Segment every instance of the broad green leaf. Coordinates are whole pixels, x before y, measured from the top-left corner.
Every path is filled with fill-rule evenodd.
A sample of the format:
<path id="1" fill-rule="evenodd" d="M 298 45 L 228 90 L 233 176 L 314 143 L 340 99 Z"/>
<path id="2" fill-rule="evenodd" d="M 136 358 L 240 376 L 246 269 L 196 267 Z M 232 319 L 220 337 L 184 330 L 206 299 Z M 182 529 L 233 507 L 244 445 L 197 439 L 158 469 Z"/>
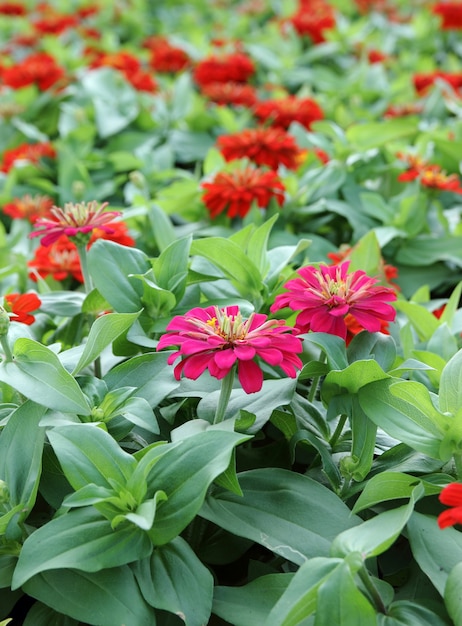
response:
<path id="1" fill-rule="evenodd" d="M 439 398 L 439 403 L 441 411 L 456 414 L 462 405 L 462 350 L 459 350 L 447 363 L 442 372 L 440 381 Z"/>
<path id="2" fill-rule="evenodd" d="M 191 248 L 191 254 L 201 256 L 205 258 L 218 267 L 231 282 L 242 296 L 252 301 L 255 297 L 259 296 L 262 286 L 261 278 L 259 270 L 251 260 L 236 243 L 226 239 L 218 237 L 210 237 L 193 241 Z"/>
<path id="3" fill-rule="evenodd" d="M 421 399 L 427 400 L 427 396 L 423 392 L 416 397 L 407 399 L 400 398 L 392 391 L 392 387 L 400 385 L 411 385 L 413 390 L 417 384 L 411 381 L 395 382 L 390 379 L 370 383 L 358 391 L 360 405 L 368 417 L 380 428 L 393 437 L 420 452 L 436 459 L 440 459 L 440 446 L 443 439 L 443 434 L 426 411 L 421 409 Z M 433 407 L 432 413 L 438 413 Z"/>
<path id="4" fill-rule="evenodd" d="M 92 245 L 87 254 L 90 273 L 96 288 L 118 313 L 137 313 L 143 306 L 141 301 L 142 287 L 135 278 L 130 278 L 130 274 L 143 274 L 150 269 L 148 258 L 141 250 L 120 245 L 114 242 L 100 239 Z"/>
<path id="5" fill-rule="evenodd" d="M 188 270 L 189 256 L 192 240 L 192 236 L 188 237 L 176 240 L 163 250 L 158 258 L 151 260 L 152 268 L 158 284 L 162 288 L 171 291 L 174 295 L 178 304 L 184 294 Z"/>
<path id="6" fill-rule="evenodd" d="M 95 626 L 114 626 L 119 623 L 128 626 L 156 626 L 155 612 L 145 601 L 141 594 L 133 573 L 127 564 L 119 567 L 107 569 L 92 573 L 67 569 L 46 571 L 31 578 L 24 586 L 26 593 L 54 609 L 79 621 Z"/>
<path id="7" fill-rule="evenodd" d="M 407 525 L 407 531 L 412 553 L 419 566 L 426 574 L 440 594 L 443 596 L 448 577 L 452 569 L 462 561 L 462 533 L 450 527 L 441 530 L 438 526 L 436 518 L 416 512 L 414 512 Z"/>
<path id="8" fill-rule="evenodd" d="M 316 611 L 318 591 L 320 587 L 328 578 L 342 563 L 342 559 L 315 557 L 303 563 L 290 582 L 287 588 L 271 611 L 264 626 L 298 626 L 301 621 Z"/>
<path id="9" fill-rule="evenodd" d="M 131 397 L 120 408 L 120 413 L 125 419 L 138 426 L 146 430 L 155 434 L 159 434 L 159 426 L 153 411 L 148 402 L 144 398 L 138 397 Z"/>
<path id="10" fill-rule="evenodd" d="M 213 613 L 235 626 L 254 626 L 258 624 L 266 624 L 266 620 L 273 607 L 287 588 L 294 575 L 290 573 L 280 573 L 266 575 L 256 579 L 245 585 L 237 587 L 216 586 L 214 591 L 213 608 Z"/>
<path id="11" fill-rule="evenodd" d="M 387 609 L 387 615 L 381 614 L 377 614 L 377 626 L 448 626 L 448 622 L 439 615 L 428 608 L 414 602 L 404 600 L 400 600 L 391 604 Z"/>
<path id="12" fill-rule="evenodd" d="M 317 333 L 310 333 L 306 336 L 306 340 L 313 343 L 323 350 L 326 355 L 328 364 L 332 370 L 344 370 L 348 365 L 345 343 L 342 338 L 326 333 Z"/>
<path id="13" fill-rule="evenodd" d="M 29 611 L 25 620 L 23 623 L 24 626 L 78 626 L 78 622 L 72 618 L 68 616 L 56 613 L 53 609 L 39 602 L 36 602 Z"/>
<path id="14" fill-rule="evenodd" d="M 358 397 L 356 396 L 346 396 L 343 403 L 338 403 L 338 407 L 344 404 L 347 406 L 347 411 L 343 411 L 350 417 L 350 422 L 352 442 L 350 455 L 342 458 L 340 464 L 341 472 L 358 482 L 364 480 L 371 468 L 375 451 L 377 427 L 375 423 L 370 420 L 359 405 Z"/>
<path id="15" fill-rule="evenodd" d="M 435 237 L 434 235 L 420 235 L 417 237 L 405 240 L 401 245 L 395 257 L 395 263 L 411 266 L 430 266 L 435 264 L 439 261 L 448 261 L 455 264 L 458 268 L 462 266 L 462 250 L 460 244 L 460 236 L 451 235 Z"/>
<path id="16" fill-rule="evenodd" d="M 267 255 L 267 249 L 269 237 L 273 226 L 279 217 L 277 214 L 267 220 L 253 232 L 249 239 L 248 245 L 246 249 L 249 258 L 254 264 L 259 271 L 262 278 L 266 276 L 270 268 L 270 264 Z"/>
<path id="17" fill-rule="evenodd" d="M 332 556 L 343 557 L 354 552 L 361 553 L 364 559 L 384 553 L 397 540 L 413 511 L 415 500 L 422 496 L 424 492 L 423 488 L 420 484 L 414 489 L 408 504 L 394 509 L 388 510 L 364 522 L 360 525 L 349 529 L 338 535 L 332 543 L 331 552 Z"/>
<path id="18" fill-rule="evenodd" d="M 161 252 L 177 239 L 177 236 L 171 221 L 164 211 L 161 208 L 158 204 L 153 202 L 149 204 L 148 216 L 154 237 L 158 247 Z"/>
<path id="19" fill-rule="evenodd" d="M 80 424 L 56 427 L 48 432 L 48 437 L 66 477 L 76 491 L 90 483 L 104 487 L 112 488 L 112 481 L 124 486 L 136 466 L 136 460 L 129 454 L 123 451 L 113 438 L 105 431 L 92 424 Z"/>
<path id="20" fill-rule="evenodd" d="M 159 505 L 154 525 L 149 535 L 155 545 L 162 545 L 172 540 L 186 527 L 199 511 L 204 501 L 208 488 L 215 478 L 225 471 L 229 465 L 234 448 L 240 443 L 249 440 L 248 436 L 222 430 L 209 430 L 179 441 L 170 448 L 156 463 L 151 473 L 147 476 L 148 495 L 159 490 L 165 491 L 169 499 Z"/>
<path id="21" fill-rule="evenodd" d="M 294 435 L 290 442 L 292 457 L 295 461 L 295 449 L 298 443 L 302 442 L 306 442 L 315 448 L 321 458 L 323 471 L 325 473 L 334 489 L 339 489 L 341 482 L 341 476 L 337 464 L 332 457 L 332 453 L 329 446 L 326 442 L 307 430 L 298 430 Z"/>
<path id="22" fill-rule="evenodd" d="M 447 609 L 450 616 L 453 620 L 455 626 L 462 626 L 462 605 L 461 601 L 462 589 L 462 562 L 460 562 L 451 569 L 446 584 L 444 592 L 444 598 Z"/>
<path id="23" fill-rule="evenodd" d="M 460 300 L 462 292 L 462 282 L 459 282 L 453 291 L 448 301 L 440 318 L 440 322 L 442 323 L 446 322 L 450 327 L 456 312 L 459 307 Z"/>
<path id="24" fill-rule="evenodd" d="M 14 571 L 17 561 L 17 555 L 9 554 L 0 554 L 0 589 L 9 588 L 11 587 L 11 582 Z M 2 611 L 3 607 L 0 603 L 0 618 L 2 615 Z M 1 595 L 0 598 L 1 601 Z"/>
<path id="25" fill-rule="evenodd" d="M 201 510 L 200 515 L 236 535 L 250 539 L 296 564 L 300 565 L 308 558 L 328 555 L 331 541 L 343 530 L 357 525 L 360 521 L 334 493 L 318 482 L 300 474 L 277 468 L 266 468 L 241 472 L 238 477 L 243 493 L 243 498 L 220 488 L 209 495 Z"/>
<path id="26" fill-rule="evenodd" d="M 388 121 L 370 122 L 354 124 L 349 127 L 346 132 L 346 136 L 349 142 L 358 150 L 365 150 L 387 144 L 391 143 L 398 139 L 409 139 L 417 134 L 417 121 L 413 120 L 396 118 Z"/>
<path id="27" fill-rule="evenodd" d="M 154 607 L 178 615 L 187 626 L 201 626 L 208 623 L 212 607 L 213 585 L 213 576 L 197 557 L 187 542 L 182 537 L 177 537 L 166 545 L 157 547 L 149 558 L 138 561 L 133 565 L 133 569 L 143 595 L 147 602 Z"/>
<path id="28" fill-rule="evenodd" d="M 351 362 L 373 358 L 384 371 L 388 372 L 396 360 L 396 352 L 397 354 L 396 344 L 392 336 L 379 333 L 372 333 L 364 331 L 354 336 L 347 349 L 348 361 Z"/>
<path id="29" fill-rule="evenodd" d="M 89 415 L 90 408 L 85 397 L 73 376 L 63 367 L 57 355 L 47 347 L 34 340 L 26 338 L 19 338 L 14 344 L 14 362 L 3 361 L 0 365 L 0 380 L 8 384 L 28 398 L 43 406 L 63 412 Z"/>
<path id="30" fill-rule="evenodd" d="M 139 316 L 139 313 L 112 313 L 106 314 L 96 319 L 91 326 L 90 332 L 84 346 L 83 352 L 79 360 L 72 373 L 74 376 L 97 358 L 106 347 L 110 345 L 113 341 L 128 329 Z"/>
<path id="31" fill-rule="evenodd" d="M 167 317 L 174 308 L 177 301 L 174 294 L 170 290 L 162 288 L 157 283 L 152 269 L 143 275 L 137 274 L 132 274 L 129 276 L 142 282 L 143 293 L 141 301 L 150 317 L 155 319 Z M 186 277 L 186 274 L 182 274 L 179 278 L 183 281 Z"/>
<path id="32" fill-rule="evenodd" d="M 357 394 L 360 389 L 370 383 L 389 378 L 389 375 L 385 373 L 378 363 L 372 359 L 368 359 L 354 362 L 341 371 L 332 371 L 327 374 L 322 386 L 321 390 L 323 401 L 327 404 L 336 395 L 348 393 L 351 394 Z"/>
<path id="33" fill-rule="evenodd" d="M 319 587 L 317 597 L 317 604 L 315 622 L 315 626 L 326 626 L 354 624 L 356 626 L 377 626 L 377 616 L 376 611 L 359 589 L 348 564 L 345 560 L 328 576 L 324 580 Z"/>
<path id="34" fill-rule="evenodd" d="M 44 414 L 46 409 L 42 406 L 31 401 L 27 401 L 12 413 L 7 424 L 0 433 L 0 478 L 6 482 L 9 493 L 11 506 L 22 505 L 24 509 L 22 519 L 24 519 L 35 501 L 36 494 L 41 473 L 42 456 L 44 437 L 44 429 L 39 426 L 40 421 Z"/>
<path id="35" fill-rule="evenodd" d="M 133 561 L 147 557 L 153 548 L 146 533 L 132 525 L 113 530 L 110 522 L 102 517 L 94 508 L 89 507 L 84 509 L 75 509 L 46 523 L 28 537 L 23 545 L 13 577 L 12 589 L 18 588 L 35 575 L 48 570 L 67 568 L 90 572 L 94 572 L 120 566 Z"/>
<path id="36" fill-rule="evenodd" d="M 428 341 L 437 329 L 440 323 L 438 319 L 429 311 L 424 307 L 418 304 L 411 302 L 407 302 L 403 300 L 399 300 L 395 303 L 395 307 L 406 315 L 422 341 Z"/>

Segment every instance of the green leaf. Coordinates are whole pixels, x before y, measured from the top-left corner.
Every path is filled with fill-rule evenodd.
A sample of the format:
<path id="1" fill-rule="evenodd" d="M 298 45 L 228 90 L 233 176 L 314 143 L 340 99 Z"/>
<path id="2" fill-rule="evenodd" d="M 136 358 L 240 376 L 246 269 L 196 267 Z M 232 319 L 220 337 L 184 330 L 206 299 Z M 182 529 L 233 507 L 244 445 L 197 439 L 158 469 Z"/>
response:
<path id="1" fill-rule="evenodd" d="M 139 316 L 139 313 L 112 313 L 106 314 L 96 319 L 91 326 L 90 332 L 84 346 L 84 349 L 79 360 L 72 373 L 74 375 L 76 374 L 96 359 L 106 347 L 110 345 L 113 341 L 127 330 Z"/>
<path id="2" fill-rule="evenodd" d="M 159 287 L 170 291 L 174 294 L 177 304 L 184 295 L 188 270 L 189 256 L 192 240 L 192 236 L 176 240 L 168 245 L 161 253 L 159 257 L 151 261 L 153 270 Z"/>
<path id="3" fill-rule="evenodd" d="M 409 139 L 418 133 L 417 121 L 411 121 L 407 118 L 402 119 L 398 118 L 389 121 L 371 122 L 351 125 L 346 132 L 346 136 L 349 142 L 358 150 L 365 150 L 387 144 L 391 143 L 398 139 Z"/>
<path id="4" fill-rule="evenodd" d="M 14 362 L 3 361 L 0 365 L 0 380 L 8 384 L 28 398 L 44 406 L 63 412 L 86 415 L 90 414 L 90 408 L 84 395 L 74 378 L 62 365 L 57 355 L 48 348 L 36 341 L 26 338 L 21 338 L 16 340 L 14 347 Z"/>
<path id="5" fill-rule="evenodd" d="M 264 626 L 298 626 L 301 621 L 316 611 L 318 591 L 323 582 L 342 564 L 342 560 L 330 558 L 316 557 L 304 562 L 292 579 L 287 588 L 271 611 Z"/>
<path id="6" fill-rule="evenodd" d="M 136 279 L 130 278 L 130 274 L 143 274 L 149 270 L 150 266 L 147 256 L 140 250 L 120 245 L 115 242 L 99 239 L 92 245 L 87 254 L 89 269 L 96 288 L 118 313 L 125 312 L 134 313 L 139 311 L 143 306 L 141 300 L 142 288 Z"/>
<path id="7" fill-rule="evenodd" d="M 279 216 L 277 214 L 267 220 L 251 234 L 246 250 L 249 258 L 258 270 L 262 278 L 266 276 L 270 267 L 270 263 L 267 257 L 267 249 L 269 237 L 272 229 Z"/>
<path id="8" fill-rule="evenodd" d="M 357 394 L 360 389 L 370 383 L 390 378 L 375 360 L 368 359 L 354 362 L 341 371 L 332 371 L 328 373 L 323 383 L 321 392 L 323 400 L 327 405 L 334 396 L 347 393 L 352 394 Z"/>
<path id="9" fill-rule="evenodd" d="M 92 424 L 80 424 L 56 427 L 48 432 L 48 437 L 66 477 L 76 491 L 90 483 L 104 487 L 112 488 L 111 480 L 124 486 L 136 467 L 136 460 L 129 454 L 123 451 L 111 436 L 105 431 Z"/>
<path id="10" fill-rule="evenodd" d="M 266 620 L 273 607 L 287 588 L 294 575 L 290 572 L 280 574 L 270 574 L 256 579 L 245 585 L 237 587 L 231 587 L 219 586 L 215 587 L 213 603 L 213 613 L 235 626 L 254 626 L 258 624 L 266 624 Z"/>
<path id="11" fill-rule="evenodd" d="M 250 438 L 237 433 L 211 429 L 181 440 L 171 446 L 156 463 L 152 471 L 147 477 L 148 495 L 162 489 L 169 498 L 159 506 L 153 528 L 149 533 L 154 545 L 162 545 L 172 540 L 186 527 L 199 511 L 203 503 L 208 488 L 215 478 L 227 469 L 235 446 Z"/>
<path id="12" fill-rule="evenodd" d="M 191 248 L 191 254 L 201 256 L 207 259 L 222 271 L 225 277 L 229 278 L 240 294 L 245 298 L 252 300 L 259 295 L 262 288 L 261 276 L 259 270 L 251 260 L 242 250 L 237 244 L 227 239 L 216 237 L 210 237 L 193 241 Z"/>
<path id="13" fill-rule="evenodd" d="M 413 556 L 440 594 L 443 595 L 449 574 L 453 568 L 462 561 L 462 534 L 453 528 L 446 528 L 442 530 L 438 527 L 436 518 L 416 512 L 414 512 L 407 525 L 407 531 Z"/>
<path id="14" fill-rule="evenodd" d="M 339 489 L 341 482 L 341 476 L 337 464 L 332 457 L 332 453 L 328 444 L 324 441 L 312 433 L 306 430 L 298 430 L 295 434 L 290 442 L 290 444 L 293 459 L 295 456 L 295 448 L 298 443 L 302 442 L 306 442 L 315 448 L 321 457 L 323 470 L 334 489 Z"/>
<path id="15" fill-rule="evenodd" d="M 147 557 L 152 550 L 152 546 L 147 534 L 132 525 L 113 530 L 110 522 L 102 517 L 96 509 L 90 508 L 76 509 L 50 521 L 31 534 L 24 542 L 13 577 L 12 589 L 17 589 L 36 574 L 49 570 L 67 568 L 91 572 L 120 566 L 133 561 Z"/>
<path id="16" fill-rule="evenodd" d="M 157 547 L 149 558 L 137 561 L 133 567 L 141 592 L 148 603 L 154 607 L 178 615 L 187 626 L 201 626 L 208 623 L 212 609 L 213 581 L 212 575 L 206 567 L 200 561 L 186 541 L 179 536 L 166 545 Z"/>
<path id="17" fill-rule="evenodd" d="M 442 417 L 433 406 L 425 387 L 412 381 L 393 382 L 393 378 L 370 383 L 358 391 L 360 405 L 368 417 L 380 428 L 396 439 L 408 445 L 416 450 L 436 459 L 440 459 L 440 446 L 443 439 L 443 434 L 439 427 L 439 423 Z M 399 388 L 407 385 L 406 389 Z"/>
<path id="18" fill-rule="evenodd" d="M 381 502 L 403 498 L 409 498 L 417 485 L 421 483 L 421 479 L 402 473 L 385 471 L 369 479 L 364 489 L 355 504 L 352 510 L 355 513 L 373 506 Z"/>
<path id="19" fill-rule="evenodd" d="M 23 625 L 26 626 L 78 626 L 78 622 L 68 616 L 56 613 L 53 609 L 39 602 L 36 602 L 29 611 Z"/>
<path id="20" fill-rule="evenodd" d="M 403 300 L 398 300 L 395 304 L 396 308 L 406 314 L 406 315 L 422 341 L 428 341 L 437 329 L 440 323 L 438 319 L 429 311 L 424 307 L 418 304 L 411 302 L 407 302 Z"/>
<path id="21" fill-rule="evenodd" d="M 154 611 L 145 601 L 140 592 L 138 585 L 130 568 L 125 565 L 116 568 L 112 568 L 93 573 L 88 573 L 75 570 L 65 570 L 47 571 L 35 576 L 25 583 L 24 589 L 30 596 L 39 600 L 59 612 L 70 616 L 80 622 L 88 623 L 94 626 L 113 626 L 118 623 L 127 626 L 156 626 L 156 620 Z"/>
<path id="22" fill-rule="evenodd" d="M 440 381 L 439 398 L 440 411 L 456 414 L 462 405 L 462 350 L 459 350 L 447 363 L 442 372 Z"/>
<path id="23" fill-rule="evenodd" d="M 174 227 L 170 219 L 158 204 L 153 202 L 149 204 L 148 216 L 156 243 L 161 252 L 167 248 L 171 244 L 176 241 L 177 237 Z"/>
<path id="24" fill-rule="evenodd" d="M 208 496 L 201 510 L 200 515 L 236 535 L 250 539 L 296 564 L 303 564 L 307 558 L 327 555 L 331 542 L 338 533 L 345 529 L 357 525 L 359 521 L 336 495 L 321 484 L 305 476 L 277 468 L 265 468 L 239 473 L 238 477 L 244 496 L 240 497 L 228 491 L 218 489 Z"/>
<path id="25" fill-rule="evenodd" d="M 437 614 L 425 607 L 413 602 L 405 600 L 394 602 L 387 608 L 387 615 L 377 614 L 377 626 L 448 626 L 448 622 Z"/>
<path id="26" fill-rule="evenodd" d="M 445 604 L 449 614 L 453 621 L 455 626 L 462 626 L 462 605 L 461 601 L 462 595 L 462 562 L 460 562 L 451 569 L 445 586 L 444 595 Z"/>
<path id="27" fill-rule="evenodd" d="M 306 341 L 312 342 L 319 347 L 325 352 L 329 366 L 333 370 L 344 370 L 348 365 L 346 353 L 345 341 L 340 337 L 326 333 L 317 333 L 309 333 L 306 338 Z"/>

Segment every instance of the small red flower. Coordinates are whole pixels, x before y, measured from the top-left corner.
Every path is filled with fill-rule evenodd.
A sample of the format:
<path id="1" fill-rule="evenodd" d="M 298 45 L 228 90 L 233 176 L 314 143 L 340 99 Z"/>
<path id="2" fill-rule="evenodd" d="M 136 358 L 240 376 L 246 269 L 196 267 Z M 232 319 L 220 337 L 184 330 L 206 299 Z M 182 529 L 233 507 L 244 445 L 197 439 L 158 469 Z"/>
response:
<path id="1" fill-rule="evenodd" d="M 462 87 L 462 73 L 438 71 L 423 73 L 418 73 L 413 76 L 413 82 L 416 92 L 420 95 L 425 95 L 438 79 L 448 84 L 454 91 L 460 95 L 459 91 Z"/>
<path id="2" fill-rule="evenodd" d="M 64 69 L 59 66 L 51 55 L 45 52 L 37 52 L 30 55 L 23 60 L 10 67 L 3 68 L 2 77 L 3 84 L 14 89 L 18 89 L 33 84 L 37 85 L 39 91 L 46 91 L 64 79 L 65 74 Z"/>
<path id="3" fill-rule="evenodd" d="M 446 1 L 444 2 L 439 2 L 432 7 L 432 12 L 441 18 L 441 28 L 444 30 L 458 30 L 462 29 L 462 2 L 458 1 Z"/>
<path id="4" fill-rule="evenodd" d="M 255 71 L 255 66 L 252 60 L 246 55 L 240 52 L 237 52 L 222 56 L 212 55 L 198 62 L 194 70 L 194 79 L 197 84 L 201 86 L 211 83 L 220 82 L 230 82 L 245 83 L 251 78 Z"/>
<path id="5" fill-rule="evenodd" d="M 187 53 L 181 48 L 171 45 L 167 38 L 159 36 L 149 37 L 144 43 L 143 47 L 148 48 L 151 52 L 151 57 L 148 65 L 158 72 L 175 73 L 185 69 L 190 63 L 190 59 Z"/>
<path id="6" fill-rule="evenodd" d="M 0 15 L 19 16 L 23 16 L 27 14 L 26 7 L 22 4 L 18 2 L 8 1 L 0 2 Z"/>
<path id="7" fill-rule="evenodd" d="M 458 524 L 462 524 L 462 484 L 454 482 L 449 484 L 443 488 L 439 495 L 439 499 L 442 504 L 452 507 L 444 511 L 438 516 L 438 525 L 441 529 Z"/>
<path id="8" fill-rule="evenodd" d="M 4 151 L 2 162 L 0 165 L 0 171 L 7 173 L 20 161 L 27 161 L 36 164 L 40 161 L 41 158 L 56 158 L 56 152 L 53 146 L 47 142 L 31 144 L 22 144 L 12 149 Z"/>
<path id="9" fill-rule="evenodd" d="M 336 27 L 336 21 L 334 11 L 330 5 L 322 0 L 311 0 L 307 3 L 301 2 L 299 8 L 295 14 L 291 16 L 288 20 L 293 26 L 296 32 L 302 36 L 308 36 L 315 45 L 325 41 L 325 32 Z"/>
<path id="10" fill-rule="evenodd" d="M 205 182 L 201 185 L 205 190 L 203 200 L 213 219 L 221 213 L 226 213 L 230 218 L 239 217 L 243 218 L 249 211 L 254 202 L 261 208 L 266 208 L 273 197 L 281 207 L 284 200 L 284 185 L 274 171 L 265 171 L 261 169 L 245 168 L 247 169 L 230 172 L 220 172 L 209 182 Z"/>
<path id="11" fill-rule="evenodd" d="M 408 169 L 400 174 L 397 179 L 401 182 L 409 182 L 418 179 L 422 186 L 443 191 L 448 191 L 462 195 L 462 186 L 460 178 L 457 174 L 448 174 L 442 170 L 439 165 L 429 163 L 417 156 L 398 153 L 398 157 L 408 163 Z"/>
<path id="12" fill-rule="evenodd" d="M 158 88 L 157 82 L 149 73 L 142 69 L 141 62 L 134 56 L 127 52 L 122 51 L 115 53 L 96 53 L 96 57 L 89 66 L 93 68 L 104 67 L 111 67 L 121 72 L 129 83 L 136 89 L 140 91 L 155 92 Z"/>
<path id="13" fill-rule="evenodd" d="M 124 246 L 131 247 L 135 246 L 135 241 L 129 234 L 127 226 L 123 221 L 109 223 L 110 225 L 111 233 L 98 227 L 93 230 L 89 243 L 89 248 L 97 239 L 104 239 L 109 240 Z"/>
<path id="14" fill-rule="evenodd" d="M 58 13 L 47 15 L 41 19 L 34 21 L 33 25 L 36 31 L 41 34 L 51 34 L 58 35 L 70 28 L 75 28 L 79 23 L 79 19 L 74 15 L 59 14 Z"/>
<path id="15" fill-rule="evenodd" d="M 69 277 L 71 277 L 81 283 L 85 282 L 81 271 L 79 255 L 75 244 L 69 240 L 67 236 L 62 235 L 49 246 L 40 245 L 35 251 L 34 258 L 27 263 L 30 269 L 29 276 L 33 281 L 37 281 L 38 277 L 45 278 L 50 275 L 57 281 L 62 281 Z"/>
<path id="16" fill-rule="evenodd" d="M 302 351 L 301 340 L 293 335 L 293 328 L 286 325 L 284 320 L 268 320 L 265 314 L 253 313 L 248 319 L 244 319 L 237 306 L 231 306 L 220 309 L 214 305 L 206 308 L 195 308 L 184 315 L 174 317 L 167 327 L 168 333 L 162 336 L 156 349 L 160 350 L 170 346 L 179 346 L 179 350 L 173 353 L 167 360 L 170 365 L 180 356 L 181 360 L 174 369 L 175 379 L 180 380 L 182 374 L 195 381 L 207 368 L 212 377 L 223 379 L 237 362 L 238 377 L 244 391 L 249 394 L 261 391 L 263 380 L 263 372 L 255 359 L 260 359 L 273 366 L 279 366 L 290 378 L 295 378 L 297 369 L 301 368 L 302 363 L 297 354 Z"/>
<path id="17" fill-rule="evenodd" d="M 262 101 L 255 106 L 254 113 L 257 119 L 262 123 L 269 122 L 272 126 L 287 129 L 292 122 L 297 122 L 309 130 L 312 124 L 316 121 L 324 119 L 324 114 L 320 106 L 312 98 L 301 98 L 291 95 L 280 99 Z"/>
<path id="18" fill-rule="evenodd" d="M 35 293 L 29 293 L 23 294 L 15 293 L 11 293 L 4 296 L 4 307 L 9 314 L 12 321 L 30 325 L 35 321 L 35 316 L 31 315 L 31 312 L 36 311 L 41 305 L 41 301 Z"/>
<path id="19" fill-rule="evenodd" d="M 299 312 L 296 319 L 295 326 L 299 333 L 316 332 L 323 332 L 339 336 L 346 340 L 349 327 L 355 322 L 364 330 L 371 332 L 380 332 L 384 322 L 394 321 L 397 312 L 389 303 L 397 298 L 394 290 L 377 284 L 377 279 L 371 278 L 360 270 L 348 273 L 349 260 L 337 266 L 321 265 L 317 268 L 313 266 L 306 266 L 297 271 L 298 277 L 287 282 L 284 287 L 289 291 L 277 296 L 274 303 L 270 308 L 272 312 L 287 307 Z"/>
<path id="20" fill-rule="evenodd" d="M 3 213 L 14 219 L 27 219 L 30 223 L 34 223 L 40 217 L 50 217 L 50 209 L 54 206 L 54 201 L 49 197 L 45 195 L 38 195 L 32 196 L 27 194 L 21 198 L 16 198 L 13 202 L 5 204 L 3 207 Z"/>
<path id="21" fill-rule="evenodd" d="M 243 83 L 231 82 L 213 82 L 199 86 L 202 95 L 218 105 L 229 105 L 251 107 L 255 105 L 257 101 L 257 94 L 255 88 L 251 85 Z"/>
<path id="22" fill-rule="evenodd" d="M 227 162 L 235 159 L 248 158 L 261 167 L 265 165 L 276 171 L 282 164 L 289 169 L 297 169 L 302 161 L 305 151 L 298 147 L 293 136 L 278 128 L 259 128 L 255 129 L 247 129 L 231 135 L 224 135 L 218 138 L 217 145 Z"/>

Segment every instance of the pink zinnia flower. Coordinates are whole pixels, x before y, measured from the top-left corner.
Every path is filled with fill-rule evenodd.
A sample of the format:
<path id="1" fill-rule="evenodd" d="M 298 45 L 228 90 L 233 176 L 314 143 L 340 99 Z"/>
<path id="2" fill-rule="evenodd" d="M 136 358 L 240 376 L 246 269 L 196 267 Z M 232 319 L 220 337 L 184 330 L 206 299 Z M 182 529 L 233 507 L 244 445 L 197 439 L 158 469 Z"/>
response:
<path id="1" fill-rule="evenodd" d="M 261 369 L 254 359 L 258 357 L 272 366 L 279 366 L 290 378 L 295 378 L 297 368 L 301 368 L 302 362 L 296 354 L 302 351 L 301 340 L 293 335 L 293 328 L 285 325 L 284 320 L 268 320 L 266 314 L 252 313 L 248 319 L 243 319 L 238 306 L 231 306 L 220 309 L 214 305 L 206 308 L 194 308 L 183 316 L 175 316 L 167 327 L 167 331 L 174 331 L 162 336 L 156 350 L 177 344 L 180 348 L 167 359 L 170 365 L 179 357 L 183 357 L 174 370 L 175 379 L 179 380 L 182 373 L 188 378 L 195 380 L 207 369 L 212 376 L 222 380 L 231 370 L 236 363 L 239 380 L 245 393 L 254 393 L 262 388 L 263 374 Z"/>
<path id="2" fill-rule="evenodd" d="M 86 234 L 90 233 L 97 228 L 107 233 L 112 233 L 113 229 L 110 224 L 115 218 L 121 215 L 121 212 L 111 211 L 104 212 L 107 202 L 100 205 L 96 200 L 88 203 L 65 203 L 64 209 L 54 206 L 49 210 L 53 217 L 47 218 L 45 217 L 37 219 L 34 226 L 39 229 L 31 233 L 29 237 L 42 237 L 42 246 L 48 246 L 57 241 L 63 235 L 74 237 L 80 234 Z"/>
<path id="3" fill-rule="evenodd" d="M 354 320 L 364 329 L 370 332 L 380 332 L 383 321 L 393 321 L 397 312 L 388 302 L 396 299 L 396 294 L 393 289 L 377 285 L 378 280 L 367 276 L 361 269 L 348 274 L 349 260 L 339 265 L 330 266 L 322 265 L 318 268 L 311 266 L 301 268 L 298 272 L 299 277 L 287 282 L 284 287 L 290 291 L 277 296 L 270 310 L 275 311 L 285 307 L 300 311 L 297 317 L 295 326 L 299 333 L 314 332 L 324 332 L 347 338 L 348 324 Z"/>
<path id="4" fill-rule="evenodd" d="M 451 507 L 453 507 L 444 511 L 438 516 L 438 524 L 441 529 L 458 524 L 462 524 L 462 484 L 454 482 L 445 486 L 439 495 L 439 499 L 441 503 Z"/>

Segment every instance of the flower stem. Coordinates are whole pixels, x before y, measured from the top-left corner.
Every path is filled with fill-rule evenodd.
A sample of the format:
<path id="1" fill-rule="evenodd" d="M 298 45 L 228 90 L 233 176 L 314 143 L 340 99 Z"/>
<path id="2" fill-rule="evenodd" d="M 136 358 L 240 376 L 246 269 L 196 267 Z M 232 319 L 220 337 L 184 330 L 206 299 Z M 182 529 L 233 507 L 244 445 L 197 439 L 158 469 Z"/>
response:
<path id="1" fill-rule="evenodd" d="M 223 421 L 226 409 L 228 405 L 231 394 L 233 387 L 234 378 L 235 374 L 235 368 L 233 367 L 229 372 L 222 380 L 222 382 L 219 399 L 215 416 L 213 423 L 217 424 Z"/>
<path id="2" fill-rule="evenodd" d="M 0 335 L 0 340 L 3 351 L 5 355 L 5 361 L 8 362 L 12 362 L 13 360 L 13 355 L 7 339 L 7 335 L 2 335 L 1 337 Z"/>
<path id="3" fill-rule="evenodd" d="M 370 598 L 375 606 L 377 611 L 383 614 L 387 614 L 387 611 L 382 599 L 376 587 L 370 577 L 364 565 L 362 565 L 358 571 L 358 575 L 365 587 L 367 591 Z"/>
<path id="4" fill-rule="evenodd" d="M 315 397 L 318 387 L 319 381 L 321 377 L 319 376 L 315 376 L 312 381 L 311 387 L 307 398 L 310 403 L 312 403 Z M 320 363 L 324 363 L 326 360 L 326 355 L 323 351 L 321 353 L 318 360 Z"/>
<path id="5" fill-rule="evenodd" d="M 77 249 L 80 261 L 80 263 L 83 279 L 84 277 L 84 287 L 87 294 L 91 292 L 93 287 L 91 277 L 88 269 L 87 254 L 86 244 L 76 244 Z"/>
<path id="6" fill-rule="evenodd" d="M 329 440 L 329 445 L 330 445 L 333 450 L 333 448 L 337 442 L 342 432 L 346 422 L 348 416 L 346 414 L 342 414 L 340 417 L 335 429 L 334 433 L 332 435 Z"/>

